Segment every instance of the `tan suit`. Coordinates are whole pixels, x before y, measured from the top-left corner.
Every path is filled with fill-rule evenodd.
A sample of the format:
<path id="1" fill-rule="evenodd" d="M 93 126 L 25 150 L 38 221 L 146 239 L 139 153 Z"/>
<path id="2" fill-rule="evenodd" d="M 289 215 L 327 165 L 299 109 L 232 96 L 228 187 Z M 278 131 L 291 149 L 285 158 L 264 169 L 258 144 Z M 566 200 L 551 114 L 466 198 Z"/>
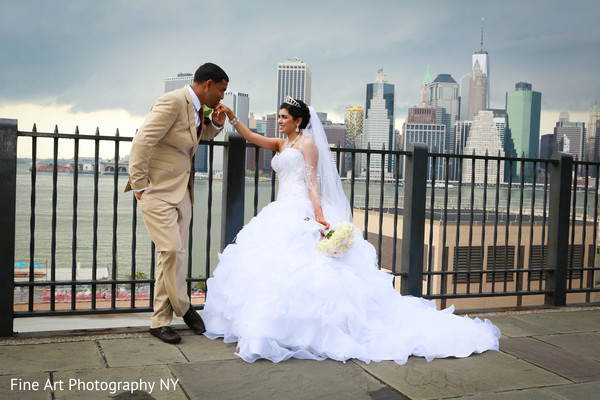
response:
<path id="1" fill-rule="evenodd" d="M 192 205 L 194 201 L 193 184 L 194 167 L 191 162 L 198 145 L 195 111 L 191 96 L 187 87 L 164 94 L 156 100 L 144 122 L 133 139 L 129 162 L 129 179 L 125 191 L 147 188 L 144 192 L 139 203 L 145 223 L 158 253 L 156 272 L 156 282 L 154 300 L 154 311 L 151 322 L 151 328 L 171 325 L 173 311 L 178 316 L 182 316 L 189 309 L 190 305 L 186 290 L 185 248 L 187 243 Z M 211 140 L 221 131 L 210 124 L 203 126 L 201 140 Z"/>

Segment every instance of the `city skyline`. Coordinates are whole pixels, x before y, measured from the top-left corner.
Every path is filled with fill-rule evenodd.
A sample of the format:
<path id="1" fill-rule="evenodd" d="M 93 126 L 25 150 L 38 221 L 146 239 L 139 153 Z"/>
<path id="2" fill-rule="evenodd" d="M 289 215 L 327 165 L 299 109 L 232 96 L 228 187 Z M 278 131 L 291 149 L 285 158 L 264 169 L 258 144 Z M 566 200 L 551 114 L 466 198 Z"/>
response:
<path id="1" fill-rule="evenodd" d="M 377 1 L 367 4 L 350 1 L 304 2 L 302 7 L 269 1 L 259 7 L 242 1 L 224 1 L 201 7 L 212 14 L 197 24 L 193 13 L 181 12 L 187 8 L 197 9 L 197 1 L 176 1 L 167 6 L 158 1 L 134 2 L 109 2 L 81 4 L 66 1 L 46 2 L 11 2 L 0 0 L 7 22 L 0 27 L 0 40 L 5 55 L 0 61 L 0 118 L 18 118 L 20 130 L 30 130 L 34 122 L 42 132 L 52 131 L 57 123 L 61 132 L 72 132 L 77 124 L 82 134 L 93 134 L 97 125 L 102 134 L 111 135 L 118 128 L 122 136 L 132 136 L 153 102 L 164 90 L 164 78 L 183 72 L 193 73 L 201 62 L 212 61 L 222 66 L 230 76 L 229 90 L 249 93 L 250 111 L 259 117 L 275 112 L 277 63 L 296 57 L 307 63 L 312 71 L 312 105 L 319 111 L 326 112 L 332 122 L 342 122 L 346 106 L 365 106 L 364 87 L 382 67 L 395 87 L 395 129 L 400 129 L 410 107 L 419 104 L 419 90 L 428 64 L 432 75 L 449 74 L 458 82 L 471 71 L 472 55 L 481 48 L 481 18 L 485 18 L 483 48 L 493 61 L 490 94 L 490 108 L 503 108 L 505 95 L 520 81 L 530 82 L 543 96 L 540 135 L 551 133 L 561 111 L 569 111 L 572 121 L 587 123 L 589 111 L 600 96 L 600 83 L 594 72 L 600 58 L 600 28 L 596 23 L 600 8 L 597 2 L 552 0 L 489 2 L 458 1 L 397 2 Z M 546 18 L 537 18 L 541 6 Z M 194 45 L 201 39 L 199 50 L 194 52 Z"/>

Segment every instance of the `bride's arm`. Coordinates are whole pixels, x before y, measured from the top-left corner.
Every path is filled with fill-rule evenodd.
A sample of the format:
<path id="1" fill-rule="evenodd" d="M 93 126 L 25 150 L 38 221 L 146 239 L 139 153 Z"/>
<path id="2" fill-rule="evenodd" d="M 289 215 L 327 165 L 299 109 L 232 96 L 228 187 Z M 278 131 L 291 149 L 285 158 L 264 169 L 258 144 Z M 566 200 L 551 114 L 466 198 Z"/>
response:
<path id="1" fill-rule="evenodd" d="M 273 138 L 269 138 L 258 134 L 252 131 L 241 122 L 239 120 L 234 126 L 238 133 L 245 139 L 257 145 L 266 149 L 279 152 L 281 147 L 282 139 Z M 236 117 L 234 113 L 227 107 L 221 104 L 220 104 L 214 109 L 226 113 L 226 114 L 230 121 L 233 121 Z"/>
<path id="2" fill-rule="evenodd" d="M 305 178 L 309 190 L 309 194 L 314 210 L 316 221 L 325 226 L 325 229 L 329 229 L 329 223 L 325 221 L 322 210 L 320 194 L 317 181 L 317 170 L 319 153 L 317 147 L 311 138 L 305 138 L 302 142 L 302 151 L 305 163 Z"/>

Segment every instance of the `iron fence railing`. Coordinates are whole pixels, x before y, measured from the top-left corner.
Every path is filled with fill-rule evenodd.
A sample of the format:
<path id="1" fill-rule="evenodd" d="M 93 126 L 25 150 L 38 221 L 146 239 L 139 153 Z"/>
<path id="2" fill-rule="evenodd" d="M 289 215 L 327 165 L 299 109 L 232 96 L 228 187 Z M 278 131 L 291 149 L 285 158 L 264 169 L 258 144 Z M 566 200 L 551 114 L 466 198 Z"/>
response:
<path id="1" fill-rule="evenodd" d="M 377 250 L 379 266 L 393 275 L 400 292 L 436 300 L 444 308 L 450 300 L 461 309 L 483 309 L 597 302 L 599 267 L 596 259 L 598 236 L 599 182 L 588 178 L 600 174 L 600 163 L 574 161 L 570 155 L 560 154 L 549 160 L 481 155 L 430 154 L 424 144 L 415 144 L 405 151 L 333 148 L 333 154 L 354 212 L 354 222 Z M 116 135 L 92 135 L 39 132 L 34 127 L 31 132 L 18 131 L 16 120 L 0 119 L 0 220 L 2 224 L 0 247 L 0 336 L 11 336 L 14 318 L 36 316 L 122 313 L 150 311 L 154 287 L 154 248 L 141 221 L 136 201 L 122 192 L 126 182 L 126 148 L 133 138 Z M 224 141 L 201 142 L 207 168 L 196 183 L 196 200 L 190 232 L 187 265 L 188 292 L 196 306 L 202 307 L 205 282 L 215 268 L 217 253 L 231 241 L 245 222 L 276 196 L 276 178 L 263 151 L 232 134 Z M 41 141 L 53 145 L 50 165 L 39 167 L 38 147 Z M 30 149 L 31 169 L 17 162 L 17 149 L 22 154 Z M 81 143 L 92 144 L 94 157 L 81 157 Z M 112 161 L 100 159 L 101 147 L 112 146 Z M 214 172 L 222 151 L 222 176 Z M 68 161 L 58 158 L 68 148 Z M 247 171 L 246 159 L 254 161 Z"/>

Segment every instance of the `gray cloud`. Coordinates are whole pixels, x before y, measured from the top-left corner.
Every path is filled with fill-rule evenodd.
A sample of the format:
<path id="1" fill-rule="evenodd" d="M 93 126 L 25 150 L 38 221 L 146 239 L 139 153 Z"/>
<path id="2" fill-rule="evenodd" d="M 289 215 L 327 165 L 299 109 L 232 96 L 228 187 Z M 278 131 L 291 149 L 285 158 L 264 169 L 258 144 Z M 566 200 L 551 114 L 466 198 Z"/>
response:
<path id="1" fill-rule="evenodd" d="M 600 61 L 600 28 L 597 23 L 600 7 L 596 1 L 545 0 L 490 2 L 461 0 L 453 1 L 317 1 L 285 2 L 268 0 L 260 3 L 244 1 L 101 1 L 0 1 L 4 17 L 0 30 L 0 103 L 56 101 L 60 104 L 73 104 L 75 112 L 120 107 L 135 115 L 144 115 L 153 101 L 163 90 L 163 78 L 182 72 L 193 72 L 200 63 L 210 60 L 223 66 L 231 77 L 230 88 L 249 93 L 252 109 L 258 116 L 275 111 L 276 63 L 295 56 L 307 61 L 313 73 L 313 106 L 341 114 L 345 105 L 364 103 L 365 85 L 373 80 L 378 69 L 382 67 L 396 87 L 398 117 L 404 117 L 407 107 L 418 102 L 419 89 L 428 64 L 432 74 L 449 73 L 458 81 L 469 72 L 471 55 L 479 47 L 481 17 L 485 17 L 484 49 L 490 53 L 492 106 L 503 107 L 505 93 L 519 81 L 527 81 L 543 94 L 543 108 L 586 112 L 600 95 L 600 84 L 596 71 Z"/>

